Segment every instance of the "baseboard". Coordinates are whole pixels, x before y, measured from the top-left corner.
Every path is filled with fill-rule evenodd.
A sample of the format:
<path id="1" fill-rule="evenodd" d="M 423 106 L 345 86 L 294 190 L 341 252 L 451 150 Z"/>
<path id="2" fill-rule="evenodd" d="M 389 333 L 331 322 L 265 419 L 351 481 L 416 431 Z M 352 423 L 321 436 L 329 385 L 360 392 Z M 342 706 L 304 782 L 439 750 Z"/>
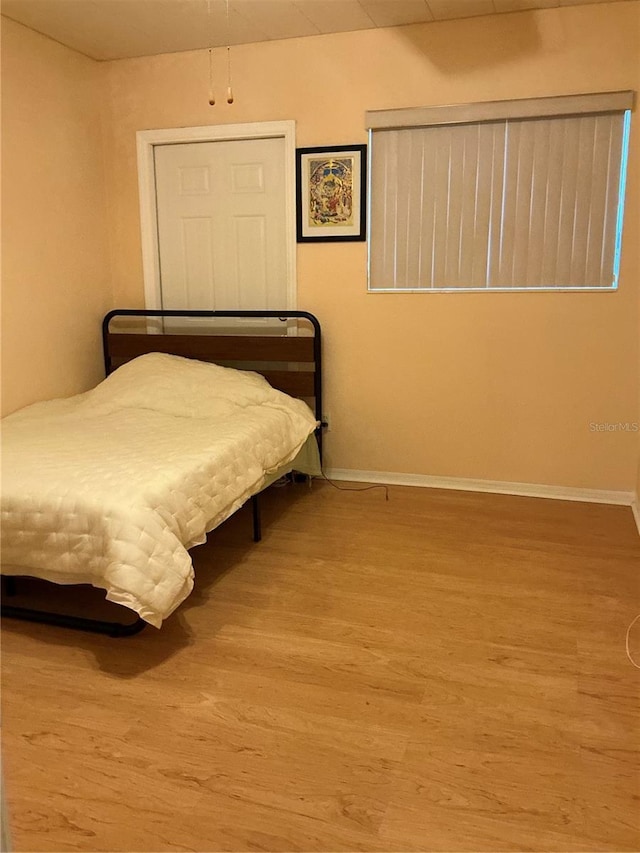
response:
<path id="1" fill-rule="evenodd" d="M 631 506 L 634 516 L 639 535 L 640 535 L 640 496 L 636 495 L 634 500 L 632 501 Z"/>
<path id="2" fill-rule="evenodd" d="M 640 530 L 640 511 L 633 492 L 586 489 L 539 484 L 458 478 L 376 471 L 367 471 L 335 468 L 326 470 L 326 474 L 330 479 L 383 484 L 492 493 L 584 502 L 633 506 L 636 522 Z"/>

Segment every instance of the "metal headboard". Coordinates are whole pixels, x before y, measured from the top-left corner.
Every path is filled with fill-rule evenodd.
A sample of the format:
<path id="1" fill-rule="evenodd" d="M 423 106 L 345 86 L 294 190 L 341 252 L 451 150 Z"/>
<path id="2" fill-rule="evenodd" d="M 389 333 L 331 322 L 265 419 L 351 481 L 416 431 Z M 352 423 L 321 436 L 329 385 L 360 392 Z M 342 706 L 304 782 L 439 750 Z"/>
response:
<path id="1" fill-rule="evenodd" d="M 104 361 L 107 375 L 128 360 L 149 352 L 162 352 L 222 364 L 226 362 L 243 370 L 243 362 L 250 369 L 260 373 L 275 387 L 297 397 L 312 399 L 316 419 L 322 423 L 322 361 L 321 328 L 318 320 L 313 314 L 302 311 L 220 311 L 116 309 L 105 315 L 102 326 Z M 130 331 L 115 332 L 110 330 L 110 324 L 117 318 L 164 319 L 268 319 L 279 320 L 287 324 L 284 335 L 262 334 L 253 328 L 250 334 L 229 334 L 228 330 L 219 334 L 209 329 L 204 333 L 181 331 L 177 333 Z M 313 331 L 312 335 L 290 335 L 287 321 L 306 321 Z M 320 452 L 322 457 L 322 426 L 315 430 Z M 272 368 L 274 362 L 278 364 L 277 370 Z"/>

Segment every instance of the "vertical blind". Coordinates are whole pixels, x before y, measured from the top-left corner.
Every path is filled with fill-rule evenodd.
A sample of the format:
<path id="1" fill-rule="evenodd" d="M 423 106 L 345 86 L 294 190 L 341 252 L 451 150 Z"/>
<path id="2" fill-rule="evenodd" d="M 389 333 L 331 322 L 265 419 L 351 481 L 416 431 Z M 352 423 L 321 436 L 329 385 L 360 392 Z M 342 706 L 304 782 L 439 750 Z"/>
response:
<path id="1" fill-rule="evenodd" d="M 437 116 L 440 123 L 406 127 L 393 126 L 404 111 L 382 111 L 376 128 L 375 113 L 368 113 L 371 127 L 369 269 L 371 290 L 607 288 L 616 287 L 629 115 L 627 109 L 567 115 L 518 116 L 516 107 L 514 117 L 468 120 L 469 112 L 459 115 L 453 107 L 448 114 Z M 534 112 L 535 100 L 497 103 L 503 105 L 526 104 L 525 113 Z M 564 99 L 539 99 L 542 113 L 549 101 L 562 110 Z M 590 108 L 589 96 L 582 96 L 585 109 Z M 428 122 L 430 109 L 425 107 L 424 118 Z"/>

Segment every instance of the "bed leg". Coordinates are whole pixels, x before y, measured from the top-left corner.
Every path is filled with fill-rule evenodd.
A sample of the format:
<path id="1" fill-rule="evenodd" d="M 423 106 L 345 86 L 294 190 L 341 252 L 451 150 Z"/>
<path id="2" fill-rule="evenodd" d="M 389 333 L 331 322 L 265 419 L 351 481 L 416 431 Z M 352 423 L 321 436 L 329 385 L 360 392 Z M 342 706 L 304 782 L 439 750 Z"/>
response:
<path id="1" fill-rule="evenodd" d="M 254 494 L 251 499 L 252 504 L 253 526 L 253 538 L 254 542 L 260 542 L 262 537 L 261 532 L 261 520 L 260 515 L 259 496 Z"/>

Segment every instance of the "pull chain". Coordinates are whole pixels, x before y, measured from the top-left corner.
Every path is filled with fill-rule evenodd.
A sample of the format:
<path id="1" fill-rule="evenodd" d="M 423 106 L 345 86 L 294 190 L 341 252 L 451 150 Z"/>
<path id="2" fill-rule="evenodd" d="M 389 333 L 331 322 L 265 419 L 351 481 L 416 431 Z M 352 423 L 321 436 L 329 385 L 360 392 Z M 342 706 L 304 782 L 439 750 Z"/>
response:
<path id="1" fill-rule="evenodd" d="M 213 80 L 213 57 L 212 53 L 213 43 L 213 31 L 211 13 L 211 0 L 207 0 L 208 29 L 209 33 L 210 46 L 208 50 L 209 89 L 209 98 L 208 102 L 210 106 L 215 106 L 215 100 Z"/>
<path id="2" fill-rule="evenodd" d="M 234 100 L 232 89 L 231 66 L 230 52 L 230 48 L 231 47 L 227 46 L 227 57 L 228 75 L 227 104 L 232 104 Z"/>
<path id="3" fill-rule="evenodd" d="M 208 51 L 209 69 L 209 100 L 208 102 L 210 106 L 215 106 L 215 100 L 213 84 L 213 63 L 212 50 L 210 47 Z"/>
<path id="4" fill-rule="evenodd" d="M 212 0 L 207 0 L 208 21 L 210 46 L 208 50 L 209 97 L 208 102 L 210 106 L 215 106 L 214 82 L 213 67 L 213 51 L 215 39 L 214 40 L 213 26 L 211 14 L 212 8 Z M 229 0 L 226 0 L 226 36 L 227 70 L 228 81 L 227 92 L 227 104 L 233 104 L 234 100 L 232 85 L 232 75 L 230 45 L 230 11 Z"/>
<path id="5" fill-rule="evenodd" d="M 229 40 L 230 40 L 229 11 L 229 0 L 226 0 L 226 24 L 227 46 L 227 65 L 228 77 L 227 100 L 227 104 L 232 104 L 234 100 L 232 88 L 231 60 Z"/>

